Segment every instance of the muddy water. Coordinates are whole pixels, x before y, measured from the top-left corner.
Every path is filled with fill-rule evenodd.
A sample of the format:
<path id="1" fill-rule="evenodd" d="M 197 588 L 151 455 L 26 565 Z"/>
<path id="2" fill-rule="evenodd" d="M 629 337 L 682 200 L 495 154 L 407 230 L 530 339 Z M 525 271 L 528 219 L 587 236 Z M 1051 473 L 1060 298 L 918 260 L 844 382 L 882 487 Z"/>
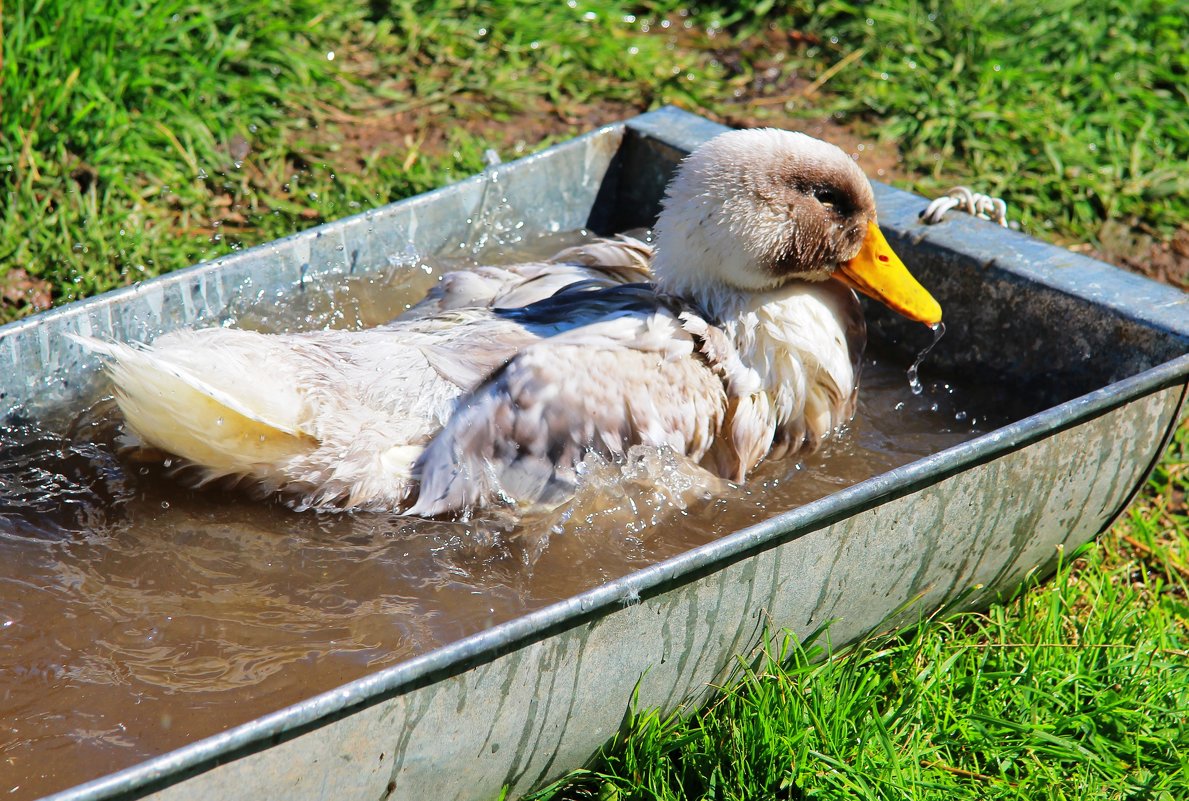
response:
<path id="1" fill-rule="evenodd" d="M 160 464 L 138 464 L 117 453 L 111 402 L 98 401 L 61 435 L 18 426 L 0 432 L 0 796 L 28 799 L 74 785 L 207 736 L 704 543 L 744 526 L 996 427 L 1009 419 L 1001 405 L 979 388 L 954 386 L 922 369 L 924 392 L 912 394 L 903 363 L 874 354 L 867 358 L 858 416 L 846 434 L 809 459 L 766 464 L 748 485 L 706 492 L 674 457 L 641 452 L 624 465 L 591 464 L 583 491 L 571 505 L 517 524 L 492 520 L 470 523 L 412 522 L 391 515 L 296 513 L 279 504 L 251 501 L 227 489 L 186 490 Z M 375 323 L 398 311 L 431 280 L 415 269 L 415 287 L 380 275 L 306 294 L 286 309 L 243 314 L 242 323 L 264 329 Z M 660 489 L 642 476 L 661 477 Z"/>

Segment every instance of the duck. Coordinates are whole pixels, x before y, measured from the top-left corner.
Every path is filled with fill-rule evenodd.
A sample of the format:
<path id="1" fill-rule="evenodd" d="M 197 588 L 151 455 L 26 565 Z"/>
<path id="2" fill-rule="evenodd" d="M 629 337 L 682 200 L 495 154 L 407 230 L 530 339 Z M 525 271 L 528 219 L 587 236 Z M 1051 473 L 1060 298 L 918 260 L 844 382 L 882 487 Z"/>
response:
<path id="1" fill-rule="evenodd" d="M 853 417 L 866 332 L 857 291 L 926 326 L 941 322 L 941 306 L 913 277 L 879 230 L 871 183 L 850 157 L 836 146 L 800 133 L 765 128 L 728 131 L 709 140 L 681 161 L 665 193 L 651 246 L 629 238 L 600 241 L 583 253 L 564 252 L 548 263 L 453 272 L 407 313 L 371 330 L 269 334 L 225 327 L 175 331 L 146 344 L 86 340 L 104 360 L 125 425 L 137 442 L 179 458 L 198 485 L 225 478 L 259 495 L 278 495 L 296 508 L 380 510 L 421 517 L 467 517 L 488 509 L 556 506 L 574 493 L 582 460 L 592 452 L 615 459 L 635 446 L 668 448 L 721 478 L 740 483 L 761 461 L 815 449 Z"/>

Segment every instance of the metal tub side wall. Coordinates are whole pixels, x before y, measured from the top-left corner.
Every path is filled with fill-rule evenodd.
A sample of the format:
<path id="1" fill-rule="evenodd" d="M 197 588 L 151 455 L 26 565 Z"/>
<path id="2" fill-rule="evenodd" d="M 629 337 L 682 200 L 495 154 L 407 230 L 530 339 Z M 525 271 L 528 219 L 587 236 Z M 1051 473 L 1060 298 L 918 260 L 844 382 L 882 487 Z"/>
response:
<path id="1" fill-rule="evenodd" d="M 510 653 L 492 652 L 467 668 L 411 681 L 411 689 L 393 688 L 377 703 L 359 708 L 327 725 L 281 736 L 275 744 L 153 793 L 154 801 L 188 801 L 201 798 L 250 799 L 493 799 L 506 784 L 516 796 L 587 760 L 619 727 L 634 689 L 640 707 L 671 710 L 723 679 L 723 665 L 756 645 L 765 627 L 805 636 L 828 622 L 834 643 L 850 642 L 871 630 L 906 624 L 971 586 L 984 587 L 966 601 L 977 606 L 998 588 L 1013 586 L 1038 565 L 1052 564 L 1059 546 L 1071 550 L 1091 538 L 1125 505 L 1181 411 L 1185 387 L 1176 384 L 913 491 L 884 499 L 864 484 L 799 510 L 809 522 L 777 537 L 759 530 L 756 550 L 744 550 L 705 575 L 688 572 L 643 590 L 638 603 L 595 591 L 575 600 L 564 627 L 507 643 Z M 900 608 L 899 617 L 888 618 L 883 610 Z M 821 526 L 832 511 L 842 519 Z"/>
<path id="2" fill-rule="evenodd" d="M 1037 410 L 1052 406 L 1166 362 L 1189 351 L 1189 294 L 959 212 L 951 212 L 940 225 L 926 225 L 918 218 L 929 202 L 917 195 L 873 181 L 880 225 L 910 269 L 942 304 L 948 331 L 923 366 L 983 383 L 1006 382 L 1038 398 Z M 661 192 L 683 154 L 726 128 L 674 109 L 664 109 L 630 121 L 621 170 L 634 178 L 620 187 L 621 205 L 632 208 L 647 218 L 621 221 L 621 225 L 646 225 L 659 213 Z M 871 338 L 895 345 L 909 359 L 932 338 L 928 330 L 863 297 Z"/>
<path id="3" fill-rule="evenodd" d="M 1189 294 L 962 213 L 951 212 L 940 225 L 924 225 L 917 217 L 927 204 L 923 198 L 885 186 L 875 187 L 881 223 L 898 253 L 941 303 L 948 330 L 923 367 L 986 384 L 1003 384 L 1034 400 L 1038 409 L 1055 405 L 1173 359 L 1189 350 Z M 886 342 L 901 342 L 901 353 L 908 358 L 929 340 L 929 334 L 877 303 L 867 302 L 865 311 L 872 336 Z"/>

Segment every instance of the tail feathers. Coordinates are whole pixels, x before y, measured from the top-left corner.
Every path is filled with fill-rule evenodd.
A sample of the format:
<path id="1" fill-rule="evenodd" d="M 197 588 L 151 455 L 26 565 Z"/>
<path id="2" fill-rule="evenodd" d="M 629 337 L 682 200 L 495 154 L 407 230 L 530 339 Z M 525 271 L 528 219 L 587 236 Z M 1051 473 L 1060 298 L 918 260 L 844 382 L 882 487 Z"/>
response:
<path id="1" fill-rule="evenodd" d="M 276 402 L 267 409 L 252 403 L 260 388 L 258 382 L 242 381 L 253 390 L 235 395 L 224 381 L 222 388 L 195 374 L 195 370 L 178 359 L 168 348 L 161 350 L 74 336 L 75 340 L 107 359 L 107 368 L 115 386 L 116 399 L 131 430 L 147 444 L 181 457 L 204 468 L 208 479 L 226 475 L 246 475 L 267 483 L 284 483 L 280 467 L 318 447 L 316 439 L 300 429 L 293 414 L 276 414 Z"/>

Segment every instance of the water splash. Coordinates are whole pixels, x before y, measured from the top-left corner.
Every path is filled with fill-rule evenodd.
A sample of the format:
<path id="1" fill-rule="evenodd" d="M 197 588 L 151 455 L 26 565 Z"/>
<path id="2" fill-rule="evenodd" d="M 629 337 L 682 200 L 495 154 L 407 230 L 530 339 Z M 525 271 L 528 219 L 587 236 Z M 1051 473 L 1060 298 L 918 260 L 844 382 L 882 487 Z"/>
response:
<path id="1" fill-rule="evenodd" d="M 927 355 L 936 345 L 945 333 L 945 325 L 941 321 L 932 325 L 933 337 L 932 341 L 920 351 L 912 365 L 908 368 L 907 375 L 910 388 L 914 395 L 920 395 L 923 391 L 923 386 L 919 380 L 918 373 L 919 368 Z"/>
<path id="2" fill-rule="evenodd" d="M 602 547 L 616 547 L 616 543 L 627 538 L 639 543 L 649 532 L 706 501 L 730 493 L 730 484 L 708 472 L 693 461 L 668 449 L 635 445 L 625 454 L 609 459 L 592 452 L 576 467 L 577 481 L 574 497 L 552 512 L 551 528 L 553 533 L 581 537 L 588 540 L 605 540 Z"/>
<path id="3" fill-rule="evenodd" d="M 526 221 L 518 216 L 507 196 L 507 192 L 502 183 L 504 165 L 497 152 L 490 149 L 484 153 L 485 166 L 481 193 L 477 207 L 466 220 L 467 232 L 456 245 L 444 243 L 437 255 L 448 260 L 462 258 L 476 265 L 480 263 L 480 255 L 491 246 L 499 247 L 518 244 L 524 240 Z"/>
<path id="4" fill-rule="evenodd" d="M 75 440 L 28 424 L 0 425 L 0 538 L 65 539 L 84 533 L 104 530 L 122 520 L 122 509 L 133 493 L 120 461 L 109 444 Z"/>

